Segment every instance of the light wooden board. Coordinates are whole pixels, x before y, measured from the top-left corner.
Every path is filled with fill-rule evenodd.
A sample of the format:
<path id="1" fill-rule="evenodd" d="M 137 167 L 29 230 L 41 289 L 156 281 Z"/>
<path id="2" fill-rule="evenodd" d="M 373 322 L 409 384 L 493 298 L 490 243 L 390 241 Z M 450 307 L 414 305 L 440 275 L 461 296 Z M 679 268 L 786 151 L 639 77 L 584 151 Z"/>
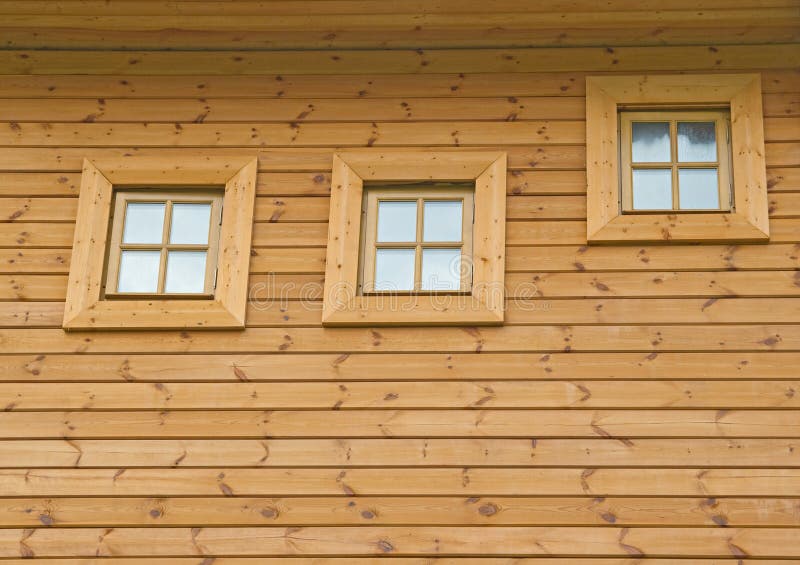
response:
<path id="1" fill-rule="evenodd" d="M 761 45 L 757 50 L 746 44 L 713 46 L 637 47 L 575 47 L 567 49 L 558 47 L 527 49 L 443 49 L 378 51 L 374 50 L 237 51 L 155 51 L 7 50 L 0 54 L 0 74 L 67 74 L 192 75 L 212 73 L 226 75 L 303 74 L 446 73 L 611 71 L 632 72 L 702 70 L 781 69 L 786 67 L 787 61 L 796 60 L 800 51 L 797 43 Z"/>
<path id="2" fill-rule="evenodd" d="M 419 380 L 419 374 L 429 381 L 466 380 L 556 380 L 580 379 L 586 381 L 631 379 L 649 381 L 679 379 L 688 380 L 793 380 L 797 378 L 795 352 L 652 352 L 630 353 L 616 351 L 604 353 L 559 352 L 543 353 L 394 353 L 387 356 L 359 353 L 275 355 L 226 352 L 216 355 L 174 353 L 170 354 L 137 354 L 127 351 L 120 354 L 93 354 L 90 358 L 68 354 L 6 354 L 0 364 L 0 381 L 30 384 L 57 382 L 189 382 L 218 381 L 222 382 L 385 381 Z"/>
<path id="3" fill-rule="evenodd" d="M 515 557 L 511 558 L 495 557 L 470 558 L 458 557 L 397 557 L 392 559 L 392 563 L 399 565 L 680 565 L 689 561 L 694 565 L 741 565 L 746 562 L 736 558 L 724 559 L 703 559 L 677 560 L 673 558 L 634 558 L 628 557 L 606 558 L 587 557 L 549 558 L 534 557 L 530 558 Z M 362 565 L 375 563 L 375 557 L 308 557 L 284 556 L 279 558 L 263 557 L 215 557 L 214 564 L 219 565 Z M 130 558 L 118 558 L 110 557 L 90 558 L 51 558 L 47 561 L 54 565 L 129 565 Z M 146 565 L 198 565 L 197 557 L 181 558 L 138 557 L 137 562 Z M 29 559 L 8 559 L 4 561 L 9 565 L 30 565 Z M 758 560 L 758 565 L 785 565 L 785 560 L 768 560 Z"/>
<path id="4" fill-rule="evenodd" d="M 411 332 L 401 327 L 376 329 L 368 328 L 255 328 L 236 333 L 212 331 L 152 331 L 147 333 L 131 331 L 72 333 L 49 329 L 8 329 L 0 332 L 0 345 L 6 351 L 39 355 L 58 353 L 267 353 L 284 354 L 324 352 L 341 354 L 363 352 L 405 353 L 418 352 L 601 352 L 605 351 L 654 353 L 674 351 L 800 351 L 800 325 L 717 325 L 676 326 L 672 325 L 578 326 L 560 326 L 465 328 L 428 327 Z"/>
<path id="5" fill-rule="evenodd" d="M 333 147 L 323 148 L 279 148 L 265 149 L 234 147 L 216 148 L 212 147 L 192 148 L 94 148 L 89 151 L 85 148 L 76 147 L 56 148 L 26 148 L 15 147 L 3 149 L 4 154 L 3 171 L 74 172 L 80 170 L 84 159 L 88 156 L 100 160 L 114 160 L 137 156 L 156 157 L 164 160 L 165 165 L 179 158 L 202 157 L 240 157 L 244 154 L 257 156 L 259 160 L 259 170 L 272 172 L 329 171 L 332 163 Z M 477 149 L 488 151 L 504 151 L 509 154 L 509 168 L 527 170 L 581 169 L 585 163 L 585 148 L 581 145 L 530 145 L 513 147 L 477 147 Z M 800 144 L 782 144 L 792 147 Z"/>
<path id="6" fill-rule="evenodd" d="M 0 393 L 5 411 L 142 409 L 146 410 L 219 409 L 339 409 L 524 408 L 696 408 L 719 409 L 755 408 L 796 409 L 800 407 L 799 381 L 622 381 L 576 381 L 519 381 L 439 381 L 421 386 L 419 382 L 404 382 L 257 383 L 251 382 L 223 383 L 55 383 L 45 386 L 34 383 L 1 383 Z"/>
<path id="7" fill-rule="evenodd" d="M 502 132 L 517 137 L 540 128 L 521 123 L 533 120 L 585 120 L 585 103 L 581 96 L 516 96 L 464 98 L 442 97 L 379 98 L 365 96 L 354 99 L 299 99 L 290 97 L 245 99 L 239 98 L 81 98 L 59 99 L 59 105 L 48 104 L 48 99 L 0 98 L 0 120 L 20 125 L 21 129 L 4 132 L 4 139 L 19 142 L 27 135 L 34 140 L 32 127 L 25 133 L 21 126 L 27 123 L 47 123 L 60 124 L 62 136 L 73 130 L 67 129 L 65 123 L 74 122 L 87 132 L 109 130 L 98 127 L 105 123 L 125 123 L 131 126 L 144 122 L 189 125 L 188 129 L 168 132 L 173 136 L 189 137 L 193 125 L 236 122 L 255 125 L 263 138 L 319 142 L 335 133 L 366 142 L 372 135 L 372 129 L 352 122 L 374 122 L 379 134 L 375 142 L 388 143 L 386 139 L 403 133 L 411 136 L 407 144 L 425 135 L 431 137 L 449 127 L 445 135 L 458 131 L 461 143 L 477 136 L 477 125 L 463 120 L 498 120 L 490 124 L 484 123 L 484 136 L 498 135 Z M 764 105 L 766 136 L 769 141 L 797 140 L 795 125 L 800 103 L 795 93 L 764 93 Z M 427 122 L 415 136 L 412 129 L 389 121 Z M 284 121 L 279 128 L 271 122 Z M 311 126 L 298 129 L 291 124 Z M 445 143 L 455 143 L 454 135 Z"/>
<path id="8" fill-rule="evenodd" d="M 226 49 L 233 45 L 243 49 L 376 48 L 428 48 L 603 45 L 677 45 L 792 42 L 798 39 L 797 24 L 800 14 L 796 8 L 729 9 L 645 11 L 603 11 L 533 12 L 508 6 L 506 11 L 431 13 L 414 13 L 405 8 L 395 8 L 396 14 L 341 14 L 329 9 L 318 14 L 311 6 L 306 14 L 271 13 L 267 18 L 227 13 L 223 17 L 207 14 L 110 15 L 101 10 L 88 16 L 66 14 L 6 15 L 3 30 L 8 46 L 16 48 L 117 49 L 191 49 L 208 48 Z"/>
<path id="9" fill-rule="evenodd" d="M 181 554 L 210 555 L 316 555 L 320 554 L 369 555 L 426 555 L 432 553 L 451 555 L 496 555 L 625 556 L 636 555 L 701 557 L 706 556 L 729 557 L 733 547 L 743 556 L 753 553 L 767 557 L 800 557 L 800 544 L 794 531 L 786 528 L 658 528 L 522 527 L 502 526 L 483 528 L 474 526 L 454 527 L 423 526 L 419 527 L 381 526 L 363 528 L 356 526 L 302 528 L 263 527 L 215 528 L 77 528 L 24 530 L 20 529 L 0 529 L 0 555 L 5 557 L 95 556 L 125 555 L 132 556 L 152 556 Z M 577 538 L 585 541 L 576 545 Z"/>
<path id="10" fill-rule="evenodd" d="M 416 13 L 423 14 L 444 14 L 514 12 L 520 9 L 519 3 L 512 0 L 439 0 L 433 1 L 409 0 L 400 7 L 376 0 L 309 0 L 288 0 L 278 3 L 267 3 L 250 0 L 231 0 L 226 7 L 226 15 L 271 16 L 313 13 L 323 15 Z M 0 4 L 0 14 L 37 14 L 94 15 L 100 8 L 106 15 L 218 15 L 218 7 L 214 2 L 195 0 L 174 0 L 169 3 L 147 3 L 143 4 L 117 0 L 106 1 L 102 0 L 31 0 L 22 5 L 12 1 L 6 0 Z M 525 11 L 531 13 L 555 11 L 568 13 L 592 11 L 603 13 L 621 10 L 652 10 L 662 7 L 657 0 L 617 0 L 612 3 L 598 3 L 593 0 L 552 0 L 547 6 L 525 5 Z M 724 0 L 674 0 L 670 6 L 676 10 L 713 9 L 729 8 L 731 2 Z M 792 0 L 738 0 L 737 7 L 755 10 L 761 8 L 794 7 Z"/>
<path id="11" fill-rule="evenodd" d="M 690 437 L 753 437 L 796 438 L 800 433 L 800 412 L 796 410 L 702 410 L 665 408 L 657 410 L 554 410 L 550 409 L 520 410 L 471 409 L 467 410 L 380 410 L 364 409 L 357 412 L 322 410 L 284 410 L 276 411 L 248 410 L 191 410 L 150 412 L 132 411 L 0 412 L 0 439 L 54 438 L 85 439 L 122 438 L 255 438 L 368 437 L 372 438 L 433 437 L 457 438 L 464 437 L 587 437 L 591 438 Z"/>
<path id="12" fill-rule="evenodd" d="M 13 498 L 0 500 L 0 524 L 4 527 L 29 528 L 46 526 L 63 527 L 219 526 L 240 525 L 304 526 L 313 525 L 496 525 L 639 526 L 720 526 L 797 527 L 797 499 L 753 498 L 626 498 L 580 497 L 539 498 L 523 497 L 333 497 L 273 498 L 242 497 L 238 498 L 88 498 Z"/>
<path id="13" fill-rule="evenodd" d="M 440 468 L 280 469 L 262 468 L 254 469 L 218 467 L 206 469 L 155 468 L 147 469 L 0 469 L 0 497 L 34 496 L 38 497 L 71 496 L 217 496 L 325 496 L 332 495 L 354 497 L 366 495 L 408 496 L 412 495 L 499 496 L 609 496 L 800 497 L 800 469 L 746 469 L 672 468 L 657 469 L 591 468 Z"/>
<path id="14" fill-rule="evenodd" d="M 565 73 L 542 72 L 534 73 L 434 73 L 423 75 L 374 74 L 368 75 L 340 74 L 334 76 L 312 75 L 215 76 L 202 73 L 190 76 L 141 77 L 129 75 L 94 76 L 90 75 L 8 75 L 0 86 L 0 97 L 21 99 L 24 108 L 28 98 L 89 98 L 96 102 L 98 98 L 240 98 L 309 98 L 323 95 L 329 98 L 444 97 L 449 98 L 507 96 L 583 96 L 585 92 L 585 71 Z M 789 68 L 772 70 L 761 69 L 764 93 L 796 93 L 800 82 L 796 72 Z"/>

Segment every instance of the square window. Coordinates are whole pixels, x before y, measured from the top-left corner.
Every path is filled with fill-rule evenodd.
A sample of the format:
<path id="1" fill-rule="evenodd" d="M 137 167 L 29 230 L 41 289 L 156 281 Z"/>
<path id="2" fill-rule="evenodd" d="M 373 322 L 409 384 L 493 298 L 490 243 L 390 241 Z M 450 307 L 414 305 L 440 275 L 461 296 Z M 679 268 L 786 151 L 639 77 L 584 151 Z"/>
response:
<path id="1" fill-rule="evenodd" d="M 471 272 L 462 272 L 462 265 L 472 265 L 472 241 L 474 185 L 451 184 L 445 187 L 432 185 L 428 188 L 368 186 L 364 189 L 362 244 L 360 254 L 360 293 L 386 292 L 469 292 L 471 288 Z"/>
<path id="2" fill-rule="evenodd" d="M 195 295 L 199 298 L 212 299 L 216 278 L 219 235 L 222 222 L 222 191 L 189 190 L 178 192 L 171 192 L 155 189 L 119 190 L 114 192 L 114 213 L 111 218 L 111 236 L 108 248 L 107 270 L 104 297 L 127 298 L 140 294 L 159 296 L 175 295 L 180 296 Z"/>
<path id="3" fill-rule="evenodd" d="M 675 211 L 729 211 L 731 207 L 731 183 L 729 135 L 729 114 L 726 110 L 714 111 L 690 111 L 665 110 L 661 111 L 620 111 L 621 200 L 624 213 L 636 213 L 666 210 Z"/>
<path id="4" fill-rule="evenodd" d="M 638 75 L 588 76 L 586 83 L 587 242 L 591 244 L 630 243 L 752 243 L 769 241 L 769 216 L 767 192 L 761 80 L 759 74 L 686 74 L 682 75 Z"/>
<path id="5" fill-rule="evenodd" d="M 383 151 L 364 150 L 336 154 L 334 158 L 322 322 L 327 326 L 380 325 L 495 325 L 504 323 L 504 311 L 506 168 L 506 153 L 479 151 Z"/>
<path id="6" fill-rule="evenodd" d="M 257 159 L 250 157 L 184 157 L 177 160 L 146 156 L 84 160 L 63 327 L 68 330 L 109 329 L 240 329 L 244 327 L 257 167 Z"/>

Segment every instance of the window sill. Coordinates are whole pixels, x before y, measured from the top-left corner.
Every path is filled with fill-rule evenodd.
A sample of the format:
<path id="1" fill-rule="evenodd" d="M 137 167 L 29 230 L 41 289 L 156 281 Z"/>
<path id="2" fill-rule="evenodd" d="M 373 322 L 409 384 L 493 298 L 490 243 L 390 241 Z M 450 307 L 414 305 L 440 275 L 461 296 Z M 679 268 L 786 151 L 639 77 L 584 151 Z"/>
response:
<path id="1" fill-rule="evenodd" d="M 754 243 L 765 243 L 769 241 L 769 235 L 742 216 L 730 212 L 712 213 L 623 214 L 614 218 L 588 237 L 589 241 L 594 244 L 629 243 L 633 244 L 646 243 L 665 243 L 673 241 L 688 243 L 720 243 L 731 242 Z"/>
<path id="2" fill-rule="evenodd" d="M 407 325 L 502 325 L 504 320 L 502 308 L 491 308 L 484 302 L 469 295 L 417 295 L 413 296 L 403 295 L 388 295 L 380 297 L 370 296 L 358 296 L 342 303 L 340 308 L 333 307 L 323 315 L 323 323 L 327 326 L 374 325 L 390 325 L 394 326 Z"/>

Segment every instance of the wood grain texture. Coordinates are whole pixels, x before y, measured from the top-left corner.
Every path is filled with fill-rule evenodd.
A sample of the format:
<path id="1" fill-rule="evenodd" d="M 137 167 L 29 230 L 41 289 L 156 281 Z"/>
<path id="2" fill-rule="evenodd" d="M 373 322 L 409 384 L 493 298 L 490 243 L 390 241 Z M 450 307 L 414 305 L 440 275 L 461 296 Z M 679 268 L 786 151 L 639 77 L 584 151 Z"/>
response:
<path id="1" fill-rule="evenodd" d="M 150 78 L 122 74 L 107 76 L 75 75 L 8 75 L 0 86 L 0 96 L 21 101 L 20 110 L 41 104 L 31 98 L 89 98 L 92 104 L 99 104 L 98 98 L 105 99 L 109 105 L 115 103 L 113 98 L 173 98 L 176 110 L 194 102 L 180 99 L 215 98 L 311 98 L 323 95 L 328 98 L 348 98 L 443 97 L 453 99 L 468 97 L 544 96 L 581 97 L 585 94 L 585 71 L 565 72 L 456 73 L 404 74 L 390 74 L 385 71 L 368 75 L 340 74 L 336 76 L 308 75 L 216 76 L 202 73 L 190 76 L 161 76 L 155 81 Z M 758 69 L 764 78 L 762 85 L 768 100 L 775 93 L 795 98 L 800 79 L 797 72 L 789 67 L 784 69 Z M 40 108 L 44 112 L 60 112 L 56 109 Z M 74 107 L 66 100 L 65 112 Z M 147 111 L 158 112 L 155 108 L 147 106 Z M 239 111 L 262 111 L 257 108 Z M 48 113 L 38 120 L 54 115 Z"/>
<path id="2" fill-rule="evenodd" d="M 630 556 L 633 550 L 637 555 L 670 556 L 678 555 L 728 557 L 734 552 L 756 553 L 768 557 L 797 557 L 800 553 L 795 533 L 787 528 L 678 528 L 667 530 L 660 528 L 517 527 L 505 526 L 482 528 L 472 526 L 450 527 L 423 527 L 377 526 L 369 528 L 340 526 L 328 527 L 283 528 L 279 527 L 201 528 L 121 528 L 110 531 L 96 528 L 52 529 L 44 528 L 32 530 L 10 529 L 0 530 L 0 555 L 7 557 L 46 557 L 67 555 L 100 556 L 107 555 L 152 556 L 194 553 L 202 555 L 268 555 L 285 554 L 298 555 L 336 552 L 351 555 L 426 555 L 432 553 L 456 555 L 573 555 Z M 587 541 L 576 545 L 576 537 Z"/>
<path id="3" fill-rule="evenodd" d="M 365 13 L 337 13 L 334 8 L 318 12 L 312 8 L 305 14 L 262 9 L 262 16 L 226 13 L 224 18 L 189 10 L 179 14 L 109 14 L 106 8 L 90 15 L 72 15 L 68 9 L 58 14 L 6 14 L 2 31 L 9 47 L 26 49 L 47 48 L 166 49 L 228 48 L 232 43 L 244 49 L 375 48 L 493 47 L 602 45 L 612 42 L 616 45 L 662 45 L 790 42 L 798 39 L 796 28 L 800 15 L 796 7 L 751 9 L 638 11 L 529 11 L 508 5 L 505 11 L 468 11 L 464 8 L 443 13 L 433 10 L 423 14 L 410 12 L 408 7 L 397 7 L 390 13 L 371 13 L 365 6 Z"/>
<path id="4" fill-rule="evenodd" d="M 298 354 L 291 356 L 227 352 L 215 355 L 173 353 L 169 354 L 137 354 L 127 351 L 121 354 L 93 354 L 89 364 L 84 357 L 71 354 L 8 354 L 0 366 L 0 381 L 26 384 L 60 382 L 294 382 L 416 380 L 415 375 L 424 375 L 428 381 L 467 380 L 628 380 L 656 381 L 673 379 L 679 375 L 682 380 L 794 380 L 796 376 L 793 363 L 796 358 L 795 352 L 652 352 L 630 353 L 616 351 L 603 353 L 560 352 L 540 353 L 395 353 L 388 357 L 366 353 Z"/>
<path id="5" fill-rule="evenodd" d="M 791 439 L 632 439 L 611 437 L 617 441 L 606 439 L 505 439 L 501 438 L 421 439 L 284 439 L 252 440 L 243 439 L 125 440 L 48 440 L 0 441 L 0 462 L 3 468 L 36 467 L 58 468 L 215 467 L 223 462 L 229 467 L 401 467 L 526 467 L 672 467 L 679 466 L 785 468 L 800 468 L 800 454 L 796 453 Z"/>
<path id="6" fill-rule="evenodd" d="M 736 558 L 724 559 L 691 559 L 611 557 L 551 557 L 547 558 L 537 557 L 526 558 L 522 557 L 482 557 L 478 558 L 462 557 L 396 557 L 391 560 L 398 565 L 596 565 L 679 565 L 691 563 L 693 565 L 741 565 L 746 562 Z M 284 556 L 282 557 L 215 557 L 213 562 L 219 565 L 252 565 L 256 564 L 275 565 L 365 565 L 375 563 L 375 557 L 306 557 Z M 90 557 L 73 559 L 55 557 L 47 560 L 56 565 L 118 565 L 130 563 L 130 558 L 103 557 L 95 558 Z M 197 557 L 139 557 L 136 561 L 150 565 L 198 565 Z M 756 562 L 760 565 L 786 565 L 786 560 L 760 559 Z M 25 565 L 30 563 L 30 559 L 6 559 L 6 563 L 13 565 Z"/>
<path id="7" fill-rule="evenodd" d="M 218 409 L 317 409 L 492 408 L 709 408 L 713 409 L 760 408 L 795 409 L 800 405 L 796 395 L 800 383 L 793 381 L 701 381 L 686 382 L 665 380 L 650 382 L 633 381 L 624 383 L 601 381 L 545 381 L 534 383 L 519 381 L 441 381 L 422 387 L 416 382 L 248 383 L 135 383 L 55 384 L 45 387 L 35 384 L 0 384 L 1 397 L 10 401 L 2 407 L 7 411 L 140 409 L 145 410 Z M 622 386 L 629 392 L 625 397 L 618 394 Z"/>
<path id="8" fill-rule="evenodd" d="M 37 412 L 11 411 L 0 413 L 1 439 L 18 439 L 62 437 L 68 439 L 158 438 L 174 439 L 227 437 L 232 438 L 376 438 L 432 437 L 455 438 L 465 437 L 576 438 L 723 437 L 740 438 L 751 437 L 796 438 L 800 427 L 800 416 L 797 410 L 699 410 L 667 407 L 658 409 L 592 410 L 525 409 L 413 410 L 400 409 L 386 410 L 368 408 L 355 412 L 320 410 L 164 410 L 155 413 L 134 410 Z"/>
<path id="9" fill-rule="evenodd" d="M 566 352 L 601 352 L 605 351 L 653 353 L 675 351 L 800 351 L 800 325 L 729 325 L 665 326 L 629 325 L 625 326 L 591 326 L 489 327 L 478 330 L 459 328 L 427 327 L 410 333 L 401 328 L 339 328 L 334 331 L 318 328 L 254 328 L 235 333 L 204 331 L 101 332 L 86 334 L 66 334 L 60 330 L 40 329 L 12 329 L 0 331 L 0 345 L 8 351 L 35 355 L 57 353 L 140 353 L 145 352 L 182 353 L 303 353 L 322 352 L 342 354 L 357 352 L 409 353 L 414 352 L 537 352 L 543 353 Z"/>
<path id="10" fill-rule="evenodd" d="M 626 468 L 366 468 L 331 469 L 307 468 L 296 469 L 236 468 L 182 469 L 169 467 L 133 469 L 0 469 L 0 497 L 105 496 L 119 497 L 140 496 L 342 496 L 355 497 L 367 495 L 408 496 L 412 495 L 435 496 L 607 496 L 800 497 L 800 469 Z"/>
<path id="11" fill-rule="evenodd" d="M 532 49 L 441 49 L 377 51 L 373 50 L 239 51 L 157 51 L 5 50 L 0 55 L 0 74 L 18 74 L 193 75 L 214 73 L 223 75 L 304 74 L 370 74 L 388 72 L 396 74 L 419 73 L 556 72 L 637 72 L 698 70 L 782 69 L 799 55 L 796 42 L 760 46 L 757 50 L 746 44 L 713 46 L 625 47 L 614 48 L 598 47 L 544 47 Z"/>
<path id="12" fill-rule="evenodd" d="M 178 498 L 13 498 L 0 500 L 0 523 L 4 527 L 98 527 L 187 526 L 192 527 L 241 525 L 245 526 L 374 525 L 447 525 L 455 523 L 470 525 L 497 525 L 632 526 L 659 526 L 667 514 L 675 525 L 717 527 L 723 522 L 732 527 L 793 527 L 796 523 L 795 514 L 800 501 L 795 498 L 660 498 L 560 497 L 556 498 L 502 497 L 314 497 L 292 498 L 249 497 L 227 498 L 216 497 Z"/>
<path id="13" fill-rule="evenodd" d="M 400 4 L 374 0 L 230 1 L 223 16 L 213 2 L 100 0 L 0 2 L 0 28 L 7 43 L 1 65 L 0 96 L 0 554 L 7 565 L 40 561 L 54 565 L 361 565 L 387 560 L 400 565 L 772 565 L 798 562 L 800 396 L 800 290 L 800 74 L 797 70 L 797 4 L 791 0 L 674 0 L 668 8 L 653 0 L 556 0 L 540 6 L 504 0 L 413 0 Z M 505 277 L 508 287 L 503 328 L 321 328 L 321 307 L 334 152 L 444 152 L 456 157 L 465 151 L 507 152 L 506 215 Z M 760 74 L 769 244 L 586 245 L 587 190 L 586 75 Z M 139 157 L 151 158 L 164 169 L 187 157 L 204 164 L 186 182 L 206 183 L 222 161 L 244 154 L 258 158 L 245 331 L 106 331 L 66 334 L 61 330 L 83 159 L 116 160 L 115 172 L 127 183 Z"/>

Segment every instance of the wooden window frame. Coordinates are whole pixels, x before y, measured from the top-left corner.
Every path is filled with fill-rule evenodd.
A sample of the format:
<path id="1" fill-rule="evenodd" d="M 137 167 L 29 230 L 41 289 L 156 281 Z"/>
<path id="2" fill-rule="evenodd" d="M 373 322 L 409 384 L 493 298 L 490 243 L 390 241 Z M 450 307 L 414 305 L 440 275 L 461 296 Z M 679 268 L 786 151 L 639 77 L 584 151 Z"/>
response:
<path id="1" fill-rule="evenodd" d="M 592 244 L 689 242 L 704 243 L 763 243 L 769 241 L 769 225 L 760 74 L 720 74 L 716 75 L 669 75 L 591 76 L 586 79 L 587 156 L 587 241 Z M 725 107 L 730 109 L 733 192 L 732 209 L 728 212 L 699 212 L 667 211 L 663 213 L 629 214 L 623 213 L 620 196 L 619 110 L 655 106 L 676 107 Z"/>
<path id="2" fill-rule="evenodd" d="M 256 178 L 258 163 L 255 157 L 190 157 L 170 158 L 133 156 L 129 157 L 84 160 L 64 317 L 62 327 L 66 330 L 120 329 L 240 329 L 244 327 L 247 302 L 248 279 Z M 220 186 L 223 191 L 224 213 L 220 229 L 217 280 L 213 298 L 170 298 L 104 299 L 103 288 L 106 279 L 104 270 L 115 190 L 137 187 L 143 190 L 174 191 L 180 187 L 200 186 Z"/>
<path id="3" fill-rule="evenodd" d="M 653 111 L 620 111 L 620 175 L 622 206 L 623 214 L 665 213 L 665 210 L 633 209 L 632 175 L 634 169 L 671 169 L 671 176 L 673 211 L 683 213 L 709 213 L 730 212 L 732 208 L 732 186 L 730 168 L 729 114 L 727 110 L 693 111 L 668 109 Z M 717 157 L 715 161 L 703 162 L 678 161 L 677 130 L 677 122 L 714 122 L 715 129 Z M 668 122 L 670 126 L 670 162 L 632 162 L 632 123 L 639 122 Z M 711 209 L 684 209 L 680 207 L 679 169 L 705 169 L 714 168 L 717 172 L 717 187 L 719 207 Z"/>
<path id="4" fill-rule="evenodd" d="M 222 220 L 222 192 L 205 188 L 195 189 L 188 188 L 184 191 L 161 191 L 133 189 L 115 191 L 111 220 L 111 234 L 108 250 L 105 283 L 102 296 L 106 298 L 117 298 L 125 300 L 136 298 L 182 298 L 213 299 L 219 249 L 219 237 Z M 121 254 L 123 250 L 137 250 L 160 251 L 158 290 L 154 293 L 136 293 L 118 292 L 117 287 Z M 200 293 L 168 293 L 164 290 L 168 252 L 181 251 L 206 251 L 206 267 L 204 275 L 204 291 Z M 157 244 L 133 244 L 123 243 L 122 239 L 126 218 L 126 208 L 129 203 L 165 203 L 165 211 L 161 242 Z M 179 244 L 169 243 L 169 236 L 172 218 L 171 209 L 175 203 L 210 203 L 209 230 L 207 244 Z"/>
<path id="5" fill-rule="evenodd" d="M 333 160 L 331 201 L 322 324 L 328 326 L 411 325 L 500 325 L 504 321 L 505 221 L 507 157 L 504 152 L 468 151 L 382 151 L 362 150 L 335 154 Z M 474 182 L 474 209 L 472 283 L 470 291 L 443 296 L 439 293 L 360 294 L 358 290 L 363 209 L 364 184 L 401 183 L 412 184 L 422 182 Z"/>
<path id="6" fill-rule="evenodd" d="M 412 292 L 420 293 L 429 292 L 441 293 L 446 292 L 470 292 L 472 285 L 472 250 L 474 215 L 474 189 L 455 186 L 451 188 L 408 188 L 404 186 L 388 188 L 385 184 L 378 187 L 365 187 L 364 192 L 364 203 L 362 209 L 362 226 L 358 294 L 390 292 L 373 289 L 376 248 L 415 248 L 415 287 Z M 429 291 L 421 289 L 422 267 L 422 254 L 424 249 L 456 249 L 461 249 L 461 280 L 458 290 L 446 291 Z M 377 243 L 378 203 L 389 201 L 417 201 L 417 211 L 415 229 L 416 236 L 414 241 Z M 436 242 L 423 240 L 424 208 L 424 201 L 462 201 L 462 212 L 461 239 L 456 242 Z"/>

